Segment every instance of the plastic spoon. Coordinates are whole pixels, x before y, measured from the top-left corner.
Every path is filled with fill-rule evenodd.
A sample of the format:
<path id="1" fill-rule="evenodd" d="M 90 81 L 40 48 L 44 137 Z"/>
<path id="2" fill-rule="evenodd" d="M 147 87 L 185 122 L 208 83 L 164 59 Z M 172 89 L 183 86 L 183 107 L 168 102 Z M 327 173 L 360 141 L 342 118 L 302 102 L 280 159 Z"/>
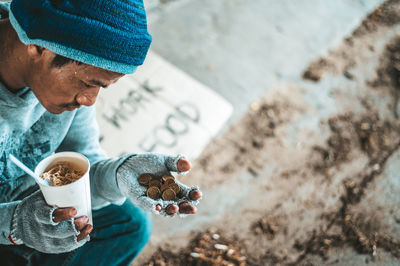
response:
<path id="1" fill-rule="evenodd" d="M 49 183 L 45 180 L 41 178 L 36 174 L 32 171 L 25 165 L 14 156 L 11 153 L 9 156 L 12 162 L 15 164 L 29 175 L 35 179 L 37 183 L 39 183 L 43 185 L 49 186 Z"/>

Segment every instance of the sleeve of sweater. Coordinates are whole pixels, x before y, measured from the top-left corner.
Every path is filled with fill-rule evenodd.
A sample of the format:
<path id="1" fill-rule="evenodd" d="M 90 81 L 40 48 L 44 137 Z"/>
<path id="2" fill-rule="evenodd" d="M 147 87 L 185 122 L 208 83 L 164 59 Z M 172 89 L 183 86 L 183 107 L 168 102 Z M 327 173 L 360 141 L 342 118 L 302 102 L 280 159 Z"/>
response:
<path id="1" fill-rule="evenodd" d="M 125 197 L 123 197 L 118 188 L 116 178 L 116 172 L 121 163 L 126 160 L 130 155 L 119 158 L 108 158 L 106 154 L 102 149 L 99 142 L 99 128 L 96 119 L 96 112 L 95 105 L 88 107 L 82 107 L 77 110 L 69 131 L 57 151 L 73 151 L 78 152 L 86 156 L 89 160 L 91 164 L 90 175 L 92 209 L 98 209 L 112 203 L 120 205 L 125 201 Z"/>
<path id="2" fill-rule="evenodd" d="M 0 206 L 0 214 L 1 212 L 0 219 L 0 244 L 3 245 L 10 245 L 12 244 L 8 237 L 10 235 L 11 229 L 10 230 L 11 226 L 12 219 L 15 209 L 20 202 L 21 201 L 12 201 L 14 202 L 5 203 L 1 203 Z"/>
<path id="3" fill-rule="evenodd" d="M 82 107 L 77 110 L 69 130 L 62 143 L 57 150 L 57 152 L 64 151 L 73 151 L 78 152 L 86 156 L 89 160 L 91 164 L 90 176 L 92 209 L 98 209 L 111 203 L 117 204 L 121 204 L 125 201 L 116 184 L 116 171 L 122 162 L 126 160 L 130 155 L 119 158 L 108 158 L 104 151 L 101 149 L 99 141 L 99 131 L 96 119 L 95 106 L 90 107 Z M 12 244 L 8 237 L 10 233 L 11 223 L 15 210 L 20 201 L 14 201 L 0 204 L 0 245 L 10 245 Z"/>

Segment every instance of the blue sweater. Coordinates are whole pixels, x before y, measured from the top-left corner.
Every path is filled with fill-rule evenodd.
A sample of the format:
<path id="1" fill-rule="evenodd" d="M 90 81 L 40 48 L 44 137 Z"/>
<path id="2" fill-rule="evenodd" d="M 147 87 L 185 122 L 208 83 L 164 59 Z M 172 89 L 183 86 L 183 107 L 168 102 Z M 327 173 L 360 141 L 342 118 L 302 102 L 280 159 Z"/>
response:
<path id="1" fill-rule="evenodd" d="M 55 152 L 66 151 L 74 151 L 84 154 L 92 164 L 90 173 L 92 200 L 92 208 L 97 209 L 107 205 L 111 202 L 119 204 L 126 199 L 122 198 L 115 200 L 115 195 L 105 198 L 107 190 L 102 187 L 109 185 L 115 185 L 115 178 L 116 170 L 126 158 L 108 159 L 98 143 L 99 132 L 95 117 L 95 107 L 82 107 L 71 112 L 67 112 L 57 115 L 47 112 L 38 101 L 30 89 L 25 89 L 17 94 L 13 94 L 0 83 L 0 244 L 10 244 L 8 238 L 13 214 L 16 206 L 23 198 L 39 189 L 34 180 L 13 164 L 9 159 L 9 154 L 13 154 L 32 169 L 44 158 Z"/>
<path id="2" fill-rule="evenodd" d="M 107 190 L 103 187 L 116 185 L 115 176 L 117 168 L 127 158 L 109 159 L 101 148 L 98 140 L 99 135 L 95 112 L 95 106 L 87 107 L 82 107 L 77 110 L 60 114 L 51 114 L 41 105 L 31 90 L 27 87 L 16 94 L 10 92 L 4 85 L 0 83 L 0 244 L 11 244 L 8 239 L 13 213 L 18 203 L 24 198 L 39 189 L 35 182 L 9 160 L 9 154 L 13 154 L 32 169 L 44 158 L 55 152 L 68 151 L 73 151 L 81 153 L 87 157 L 91 163 L 91 169 L 90 173 L 92 200 L 92 209 L 98 209 L 111 203 L 121 204 L 125 199 L 121 197 L 116 199 L 114 194 L 107 198 Z M 7 6 L 0 2 L 0 11 L 7 11 Z"/>

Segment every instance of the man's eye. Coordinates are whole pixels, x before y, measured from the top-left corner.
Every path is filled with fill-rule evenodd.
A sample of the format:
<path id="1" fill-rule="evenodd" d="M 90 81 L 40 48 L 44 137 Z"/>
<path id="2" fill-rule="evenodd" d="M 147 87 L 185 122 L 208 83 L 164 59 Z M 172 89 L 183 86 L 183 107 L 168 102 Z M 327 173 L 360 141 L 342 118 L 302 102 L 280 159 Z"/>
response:
<path id="1" fill-rule="evenodd" d="M 95 87 L 95 86 L 87 84 L 88 83 L 83 83 L 86 88 L 91 88 Z"/>

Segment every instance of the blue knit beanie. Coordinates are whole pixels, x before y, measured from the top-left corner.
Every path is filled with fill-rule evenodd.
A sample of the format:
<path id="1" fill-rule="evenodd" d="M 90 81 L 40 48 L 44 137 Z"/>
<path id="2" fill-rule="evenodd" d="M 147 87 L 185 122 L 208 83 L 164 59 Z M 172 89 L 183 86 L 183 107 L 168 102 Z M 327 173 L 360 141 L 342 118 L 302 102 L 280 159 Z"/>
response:
<path id="1" fill-rule="evenodd" d="M 126 74 L 134 72 L 139 65 L 143 64 L 152 39 L 147 30 L 146 16 L 142 0 L 12 0 L 9 18 L 22 43 L 39 45 L 65 57 L 112 71 Z"/>

